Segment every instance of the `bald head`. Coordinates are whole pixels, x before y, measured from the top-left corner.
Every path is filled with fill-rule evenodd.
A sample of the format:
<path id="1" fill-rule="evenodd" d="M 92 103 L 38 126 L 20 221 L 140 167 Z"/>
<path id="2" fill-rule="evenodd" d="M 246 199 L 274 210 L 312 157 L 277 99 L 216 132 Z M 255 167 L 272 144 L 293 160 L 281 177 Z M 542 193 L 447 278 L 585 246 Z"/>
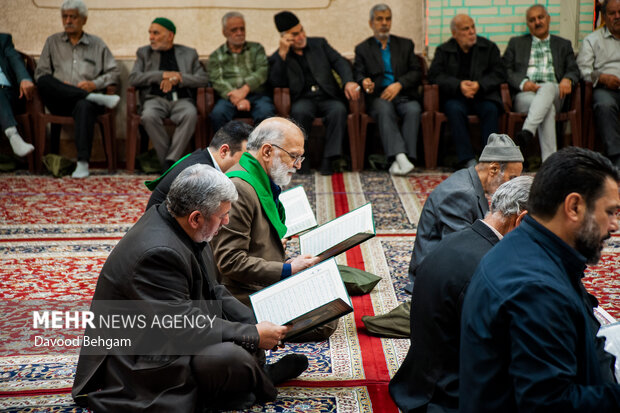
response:
<path id="1" fill-rule="evenodd" d="M 300 141 L 303 147 L 304 135 L 300 128 L 290 120 L 279 117 L 273 117 L 265 120 L 258 125 L 249 136 L 247 146 L 248 151 L 257 151 L 265 143 L 270 142 L 281 146 L 288 140 Z"/>
<path id="2" fill-rule="evenodd" d="M 476 44 L 476 33 L 475 24 L 472 18 L 465 14 L 458 14 L 452 20 L 450 26 L 453 38 L 455 39 L 463 51 L 467 52 Z"/>
<path id="3" fill-rule="evenodd" d="M 304 147 L 304 134 L 300 128 L 294 123 L 289 120 L 278 117 L 274 117 L 265 120 L 258 126 L 254 130 L 248 138 L 247 149 L 259 162 L 269 177 L 278 185 L 282 186 L 287 185 L 295 172 L 300 168 L 303 161 Z"/>

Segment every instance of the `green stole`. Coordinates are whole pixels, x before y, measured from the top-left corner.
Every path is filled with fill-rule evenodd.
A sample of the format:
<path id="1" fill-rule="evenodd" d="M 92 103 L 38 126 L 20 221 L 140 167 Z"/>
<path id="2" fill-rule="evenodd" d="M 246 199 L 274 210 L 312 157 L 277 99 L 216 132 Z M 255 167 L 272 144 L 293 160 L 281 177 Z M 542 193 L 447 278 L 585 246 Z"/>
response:
<path id="1" fill-rule="evenodd" d="M 227 172 L 226 175 L 230 178 L 236 177 L 241 179 L 250 184 L 254 189 L 258 197 L 262 207 L 272 225 L 276 230 L 280 239 L 286 234 L 287 228 L 285 224 L 285 212 L 282 203 L 274 200 L 274 198 L 270 183 L 270 179 L 259 162 L 250 153 L 245 152 L 240 159 L 239 163 L 246 171 L 240 170 Z"/>
<path id="2" fill-rule="evenodd" d="M 153 191 L 161 180 L 174 168 L 186 158 L 190 156 L 191 152 L 177 161 L 164 172 L 161 176 L 154 180 L 146 181 L 144 183 L 150 191 Z"/>

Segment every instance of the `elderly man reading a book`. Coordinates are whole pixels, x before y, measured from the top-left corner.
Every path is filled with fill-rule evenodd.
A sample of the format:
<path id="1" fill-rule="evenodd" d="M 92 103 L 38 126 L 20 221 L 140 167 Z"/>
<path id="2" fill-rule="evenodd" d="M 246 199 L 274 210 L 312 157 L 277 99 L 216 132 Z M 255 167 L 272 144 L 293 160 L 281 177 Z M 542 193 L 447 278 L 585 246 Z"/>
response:
<path id="1" fill-rule="evenodd" d="M 265 120 L 250 134 L 245 152 L 238 163 L 229 170 L 227 174 L 233 182 L 239 194 L 239 199 L 232 207 L 230 213 L 230 221 L 212 241 L 216 263 L 222 277 L 221 281 L 237 299 L 250 306 L 249 295 L 318 263 L 320 259 L 309 255 L 301 255 L 291 259 L 286 258 L 283 239 L 287 231 L 283 206 L 278 199 L 282 186 L 288 185 L 293 174 L 300 168 L 304 158 L 304 135 L 301 129 L 291 121 L 276 117 Z M 299 337 L 296 341 L 313 341 L 326 339 L 332 334 L 338 324 L 336 320 Z"/>

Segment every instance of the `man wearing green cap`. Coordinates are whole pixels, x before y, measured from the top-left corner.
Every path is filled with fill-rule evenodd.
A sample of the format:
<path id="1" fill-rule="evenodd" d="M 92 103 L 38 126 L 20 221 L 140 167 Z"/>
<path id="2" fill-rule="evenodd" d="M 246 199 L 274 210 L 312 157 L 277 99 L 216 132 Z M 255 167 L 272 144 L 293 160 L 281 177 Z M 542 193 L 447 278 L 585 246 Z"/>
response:
<path id="1" fill-rule="evenodd" d="M 195 88 L 207 86 L 207 75 L 199 60 L 198 54 L 195 49 L 173 43 L 176 29 L 173 22 L 163 17 L 155 18 L 149 28 L 150 45 L 137 49 L 137 58 L 129 78 L 129 83 L 140 90 L 141 122 L 150 138 L 157 153 L 162 169 L 166 170 L 184 154 L 195 128 L 197 117 L 195 102 Z M 169 118 L 177 125 L 171 139 L 162 123 L 163 118 Z"/>

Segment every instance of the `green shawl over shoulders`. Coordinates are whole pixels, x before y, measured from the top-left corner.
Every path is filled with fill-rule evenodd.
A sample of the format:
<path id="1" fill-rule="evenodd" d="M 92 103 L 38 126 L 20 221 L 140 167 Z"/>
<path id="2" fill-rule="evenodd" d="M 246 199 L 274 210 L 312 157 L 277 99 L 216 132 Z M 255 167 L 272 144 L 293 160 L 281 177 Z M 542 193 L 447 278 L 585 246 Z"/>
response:
<path id="1" fill-rule="evenodd" d="M 280 238 L 283 238 L 287 231 L 285 223 L 285 212 L 282 203 L 274 200 L 273 193 L 271 189 L 270 180 L 260 163 L 250 153 L 245 152 L 240 159 L 239 163 L 246 171 L 238 170 L 225 173 L 230 178 L 237 177 L 250 184 L 254 189 L 258 197 L 262 207 L 271 223 L 276 230 Z"/>

